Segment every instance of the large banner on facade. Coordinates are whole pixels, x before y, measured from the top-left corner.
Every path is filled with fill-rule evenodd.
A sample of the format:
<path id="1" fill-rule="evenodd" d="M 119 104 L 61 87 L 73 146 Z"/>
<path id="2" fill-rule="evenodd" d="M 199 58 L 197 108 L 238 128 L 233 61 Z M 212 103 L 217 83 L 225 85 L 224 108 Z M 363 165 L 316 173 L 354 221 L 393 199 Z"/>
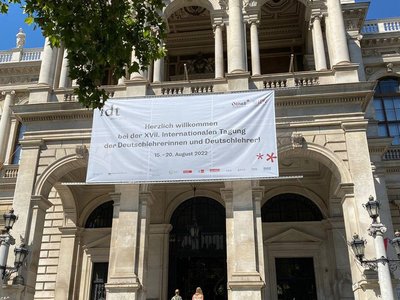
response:
<path id="1" fill-rule="evenodd" d="M 262 178 L 278 176 L 274 96 L 273 91 L 196 95 L 181 96 L 108 100 L 102 110 L 95 110 L 93 124 L 87 176 L 87 183 L 142 183 L 184 181 L 199 181 Z"/>

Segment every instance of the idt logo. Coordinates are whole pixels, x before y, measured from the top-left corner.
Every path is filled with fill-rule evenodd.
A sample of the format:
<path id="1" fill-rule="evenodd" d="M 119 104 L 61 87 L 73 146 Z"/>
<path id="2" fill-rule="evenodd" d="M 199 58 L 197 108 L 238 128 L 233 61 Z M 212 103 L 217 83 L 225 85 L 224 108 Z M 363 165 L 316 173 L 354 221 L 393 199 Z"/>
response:
<path id="1" fill-rule="evenodd" d="M 104 115 L 108 117 L 111 116 L 115 115 L 116 116 L 120 116 L 119 112 L 119 108 L 118 107 L 114 107 L 114 105 L 111 105 L 111 107 L 106 109 L 102 108 L 100 112 L 100 116 L 102 116 Z"/>

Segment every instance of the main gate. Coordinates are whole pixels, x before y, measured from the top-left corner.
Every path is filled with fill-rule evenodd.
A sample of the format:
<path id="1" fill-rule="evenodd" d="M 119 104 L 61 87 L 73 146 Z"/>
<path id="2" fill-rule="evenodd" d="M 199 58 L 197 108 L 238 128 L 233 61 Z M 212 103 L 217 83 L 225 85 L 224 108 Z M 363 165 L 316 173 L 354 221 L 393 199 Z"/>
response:
<path id="1" fill-rule="evenodd" d="M 196 288 L 201 286 L 206 300 L 227 300 L 226 249 L 225 208 L 215 200 L 204 197 L 194 197 L 181 204 L 175 211 L 171 219 L 171 223 L 173 228 L 170 234 L 169 251 L 169 298 L 173 295 L 176 288 L 180 289 L 181 293 L 183 299 L 190 299 Z"/>

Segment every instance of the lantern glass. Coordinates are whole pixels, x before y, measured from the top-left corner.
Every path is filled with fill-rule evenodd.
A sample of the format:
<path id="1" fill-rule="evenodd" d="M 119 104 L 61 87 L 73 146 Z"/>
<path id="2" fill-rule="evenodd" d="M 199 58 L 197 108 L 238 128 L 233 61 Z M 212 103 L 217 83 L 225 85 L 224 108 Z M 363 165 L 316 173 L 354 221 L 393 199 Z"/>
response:
<path id="1" fill-rule="evenodd" d="M 353 240 L 350 243 L 350 245 L 355 255 L 359 261 L 362 261 L 365 251 L 365 241 L 359 238 L 359 237 L 357 234 L 353 236 Z"/>
<path id="2" fill-rule="evenodd" d="M 379 215 L 379 211 L 380 205 L 379 201 L 374 200 L 374 197 L 370 196 L 369 199 L 369 200 L 364 206 L 368 212 L 369 216 L 375 221 Z"/>
<path id="3" fill-rule="evenodd" d="M 5 224 L 5 227 L 8 232 L 13 226 L 17 218 L 18 217 L 14 214 L 14 210 L 12 209 L 8 212 L 10 213 L 4 213 L 3 216 Z"/>
<path id="4" fill-rule="evenodd" d="M 22 265 L 26 258 L 28 253 L 28 249 L 25 246 L 25 244 L 21 244 L 20 246 L 15 248 L 14 251 L 15 255 L 15 259 L 14 264 L 16 268 L 18 268 Z"/>

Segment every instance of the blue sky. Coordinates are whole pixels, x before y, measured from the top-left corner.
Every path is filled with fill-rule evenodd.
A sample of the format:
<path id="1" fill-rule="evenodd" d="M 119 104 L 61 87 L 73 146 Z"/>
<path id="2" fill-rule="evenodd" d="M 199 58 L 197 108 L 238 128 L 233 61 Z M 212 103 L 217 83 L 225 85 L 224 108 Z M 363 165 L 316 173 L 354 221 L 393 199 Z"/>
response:
<path id="1" fill-rule="evenodd" d="M 44 42 L 43 38 L 39 29 L 33 30 L 34 25 L 29 26 L 24 23 L 25 18 L 21 9 L 15 5 L 9 8 L 11 9 L 7 15 L 0 15 L 0 37 L 0 50 L 7 50 L 15 47 L 15 36 L 17 33 L 19 28 L 21 27 L 27 35 L 26 40 L 25 48 L 29 48 L 42 47 Z M 371 0 L 370 8 L 368 15 L 368 19 L 375 19 L 393 17 L 400 17 L 400 0 Z M 356 2 L 365 2 L 365 0 Z"/>

